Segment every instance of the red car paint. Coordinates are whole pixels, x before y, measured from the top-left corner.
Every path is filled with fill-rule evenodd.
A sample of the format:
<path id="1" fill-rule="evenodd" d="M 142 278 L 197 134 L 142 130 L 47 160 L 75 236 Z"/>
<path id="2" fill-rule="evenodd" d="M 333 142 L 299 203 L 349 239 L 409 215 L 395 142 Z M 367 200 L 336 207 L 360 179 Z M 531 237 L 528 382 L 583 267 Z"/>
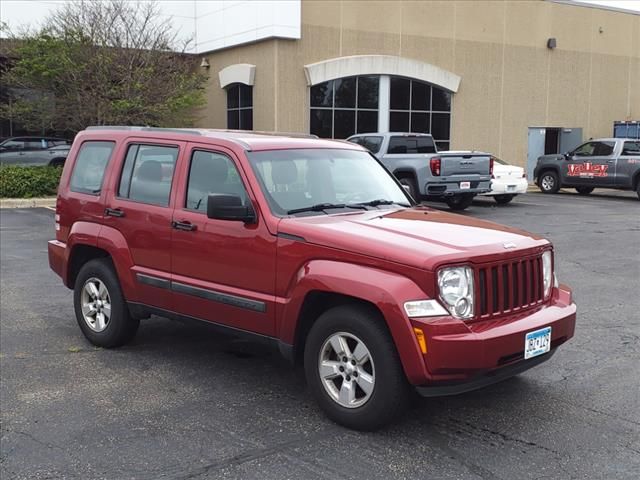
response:
<path id="1" fill-rule="evenodd" d="M 526 332 L 551 325 L 553 348 L 573 337 L 576 311 L 569 288 L 562 285 L 553 288 L 551 299 L 524 301 L 521 307 L 483 314 L 465 322 L 450 316 L 408 319 L 403 307 L 405 301 L 437 298 L 435 272 L 443 265 L 468 265 L 474 267 L 477 280 L 481 269 L 502 268 L 529 257 L 534 259 L 553 247 L 547 240 L 513 228 L 421 207 L 363 211 L 320 216 L 280 218 L 272 214 L 247 158 L 246 151 L 337 148 L 363 151 L 359 145 L 343 142 L 225 132 L 204 131 L 198 136 L 186 132 L 126 130 L 90 130 L 79 133 L 69 153 L 59 186 L 56 239 L 49 242 L 49 264 L 68 287 L 73 289 L 73 272 L 82 246 L 98 247 L 112 258 L 126 300 L 133 305 L 144 305 L 258 334 L 295 351 L 301 341 L 298 328 L 305 299 L 316 291 L 355 297 L 375 305 L 385 318 L 410 383 L 417 385 L 436 385 L 442 382 L 460 382 L 520 360 Z M 222 151 L 234 161 L 258 217 L 254 224 L 214 220 L 180 207 L 186 194 L 189 158 L 194 148 Z M 118 199 L 116 192 L 128 145 L 137 142 L 180 147 L 168 208 Z M 69 190 L 69 182 L 80 146 L 87 140 L 114 141 L 115 145 L 99 197 Z M 264 311 L 252 310 L 139 282 L 138 273 L 208 291 L 215 291 L 265 305 Z M 196 230 L 185 232 L 169 228 L 172 221 L 191 222 Z M 423 329 L 428 352 L 422 353 L 412 327 Z M 105 216 L 105 208 L 125 210 L 125 217 Z M 537 264 L 533 261 L 523 275 L 538 275 Z M 504 301 L 501 293 L 495 300 Z"/>

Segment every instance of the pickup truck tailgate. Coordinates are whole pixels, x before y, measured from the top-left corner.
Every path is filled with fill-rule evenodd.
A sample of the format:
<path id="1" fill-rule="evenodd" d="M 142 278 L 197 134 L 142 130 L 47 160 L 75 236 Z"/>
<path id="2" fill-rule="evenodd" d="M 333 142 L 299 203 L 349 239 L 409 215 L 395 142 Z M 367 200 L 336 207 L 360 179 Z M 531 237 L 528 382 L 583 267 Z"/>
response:
<path id="1" fill-rule="evenodd" d="M 467 154 L 457 153 L 448 153 L 444 152 L 439 154 L 442 162 L 441 169 L 441 176 L 468 175 L 476 174 L 481 175 L 490 175 L 490 156 L 485 154 L 477 154 L 471 153 Z"/>

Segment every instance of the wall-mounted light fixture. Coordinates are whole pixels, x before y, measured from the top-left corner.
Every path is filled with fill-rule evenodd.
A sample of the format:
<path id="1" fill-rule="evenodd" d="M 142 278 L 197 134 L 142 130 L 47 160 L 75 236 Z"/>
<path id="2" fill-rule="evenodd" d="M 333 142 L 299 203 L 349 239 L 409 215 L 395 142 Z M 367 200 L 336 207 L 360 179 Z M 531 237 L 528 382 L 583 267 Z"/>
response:
<path id="1" fill-rule="evenodd" d="M 208 69 L 210 68 L 210 65 L 206 57 L 203 57 L 200 66 L 201 68 Z"/>
<path id="2" fill-rule="evenodd" d="M 548 38 L 547 43 L 547 48 L 552 50 L 556 48 L 557 44 L 556 38 L 552 37 L 553 38 Z"/>

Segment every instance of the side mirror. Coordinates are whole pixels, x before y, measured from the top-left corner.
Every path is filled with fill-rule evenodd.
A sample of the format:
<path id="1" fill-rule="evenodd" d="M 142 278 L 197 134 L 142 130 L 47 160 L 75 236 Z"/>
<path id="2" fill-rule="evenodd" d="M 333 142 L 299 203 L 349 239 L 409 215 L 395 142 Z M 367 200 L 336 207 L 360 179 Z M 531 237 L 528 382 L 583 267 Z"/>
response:
<path id="1" fill-rule="evenodd" d="M 567 152 L 563 154 L 564 159 L 566 160 L 570 160 L 572 156 L 572 152 Z"/>
<path id="2" fill-rule="evenodd" d="M 215 219 L 237 221 L 241 221 L 245 223 L 255 223 L 256 219 L 255 211 L 251 205 L 242 205 L 242 201 L 239 196 L 230 194 L 209 194 L 207 200 L 207 214 L 208 218 Z"/>

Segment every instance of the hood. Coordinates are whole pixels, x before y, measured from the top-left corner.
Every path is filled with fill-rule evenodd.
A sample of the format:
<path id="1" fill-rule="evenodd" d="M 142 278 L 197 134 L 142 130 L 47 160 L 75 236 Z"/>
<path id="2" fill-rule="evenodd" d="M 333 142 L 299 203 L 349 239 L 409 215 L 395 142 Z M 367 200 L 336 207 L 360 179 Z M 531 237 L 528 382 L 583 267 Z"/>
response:
<path id="1" fill-rule="evenodd" d="M 538 161 L 555 161 L 564 160 L 564 155 L 562 154 L 546 154 L 548 155 L 543 155 L 538 157 Z"/>
<path id="2" fill-rule="evenodd" d="M 279 222 L 278 232 L 303 237 L 307 242 L 433 271 L 439 264 L 460 262 L 483 263 L 497 258 L 504 259 L 538 251 L 550 244 L 547 240 L 521 230 L 457 214 L 448 213 L 425 207 L 416 207 L 409 209 L 399 209 L 304 217 L 284 218 Z"/>

